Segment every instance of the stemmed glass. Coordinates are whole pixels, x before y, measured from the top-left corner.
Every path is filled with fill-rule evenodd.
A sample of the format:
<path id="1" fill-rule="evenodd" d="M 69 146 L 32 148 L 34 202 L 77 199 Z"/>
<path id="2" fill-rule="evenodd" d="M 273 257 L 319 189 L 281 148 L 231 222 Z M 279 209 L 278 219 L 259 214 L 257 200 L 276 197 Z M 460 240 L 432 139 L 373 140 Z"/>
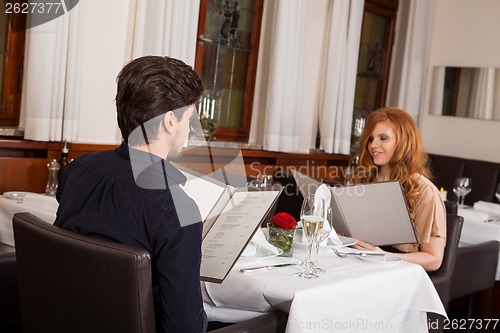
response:
<path id="1" fill-rule="evenodd" d="M 498 201 L 500 202 L 500 183 L 498 183 L 497 186 L 496 190 L 495 195 Z"/>
<path id="2" fill-rule="evenodd" d="M 333 229 L 332 223 L 332 211 L 331 207 L 325 207 L 324 223 L 322 227 L 314 238 L 313 240 L 315 249 L 315 254 L 314 259 L 312 259 L 311 268 L 313 272 L 317 274 L 326 272 L 326 271 L 318 266 L 318 260 L 319 250 L 321 243 L 327 239 L 331 233 Z"/>
<path id="3" fill-rule="evenodd" d="M 466 177 L 460 177 L 456 178 L 454 186 L 453 191 L 457 197 L 457 201 L 458 205 L 460 208 L 464 208 L 464 199 L 467 194 L 471 192 L 471 179 Z"/>
<path id="4" fill-rule="evenodd" d="M 307 236 L 308 245 L 307 256 L 303 264 L 303 271 L 297 274 L 300 277 L 308 279 L 318 277 L 313 270 L 313 266 L 311 264 L 311 255 L 314 241 L 322 228 L 323 230 L 325 205 L 323 199 L 319 199 L 312 197 L 305 197 L 301 209 L 300 218 L 301 216 L 302 229 L 303 235 Z"/>

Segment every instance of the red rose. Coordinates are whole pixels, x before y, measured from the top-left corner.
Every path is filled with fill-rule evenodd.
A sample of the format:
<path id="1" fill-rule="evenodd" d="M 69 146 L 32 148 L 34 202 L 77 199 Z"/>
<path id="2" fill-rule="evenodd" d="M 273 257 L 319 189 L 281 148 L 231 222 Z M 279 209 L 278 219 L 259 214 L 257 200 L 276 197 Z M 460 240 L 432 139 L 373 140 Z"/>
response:
<path id="1" fill-rule="evenodd" d="M 285 229 L 292 229 L 296 227 L 297 223 L 294 217 L 293 217 L 287 213 L 283 212 L 276 214 L 271 218 L 272 225 L 273 224 L 277 227 Z"/>

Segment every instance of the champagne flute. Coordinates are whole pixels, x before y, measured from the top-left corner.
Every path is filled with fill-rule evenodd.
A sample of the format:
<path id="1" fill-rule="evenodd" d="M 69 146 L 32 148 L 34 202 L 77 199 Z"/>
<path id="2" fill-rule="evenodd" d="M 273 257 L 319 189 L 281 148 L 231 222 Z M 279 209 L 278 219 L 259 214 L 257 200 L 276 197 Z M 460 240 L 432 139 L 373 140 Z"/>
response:
<path id="1" fill-rule="evenodd" d="M 323 228 L 324 218 L 324 200 L 320 199 L 315 199 L 313 195 L 310 197 L 305 197 L 301 209 L 301 213 L 302 233 L 306 236 L 308 243 L 307 257 L 304 262 L 303 271 L 297 274 L 299 276 L 308 279 L 319 277 L 313 272 L 313 268 L 311 264 L 311 255 L 314 238 L 318 235 L 319 230 Z"/>
<path id="2" fill-rule="evenodd" d="M 319 230 L 317 234 L 312 241 L 315 243 L 315 254 L 314 259 L 312 259 L 311 268 L 313 272 L 317 274 L 326 272 L 325 270 L 319 267 L 318 262 L 319 249 L 322 242 L 328 238 L 331 233 L 331 230 L 333 230 L 332 221 L 332 207 L 325 207 L 324 222 L 321 229 Z"/>
<path id="3" fill-rule="evenodd" d="M 495 195 L 498 201 L 500 202 L 500 181 L 497 185 L 497 186 L 496 190 Z"/>
<path id="4" fill-rule="evenodd" d="M 454 186 L 453 191 L 457 197 L 457 201 L 459 208 L 464 208 L 464 200 L 466 195 L 471 192 L 471 179 L 466 177 L 459 177 L 457 178 L 456 178 Z"/>

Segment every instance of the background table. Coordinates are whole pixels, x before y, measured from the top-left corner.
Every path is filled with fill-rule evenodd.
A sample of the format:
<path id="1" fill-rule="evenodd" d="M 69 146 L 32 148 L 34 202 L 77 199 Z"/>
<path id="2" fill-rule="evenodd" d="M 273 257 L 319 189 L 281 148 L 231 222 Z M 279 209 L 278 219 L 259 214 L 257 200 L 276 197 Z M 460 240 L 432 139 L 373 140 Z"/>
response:
<path id="1" fill-rule="evenodd" d="M 56 212 L 57 202 L 55 197 L 45 197 L 45 203 L 40 201 L 39 205 L 31 205 L 23 203 L 21 200 L 15 200 L 8 198 L 3 195 L 0 195 L 0 242 L 9 246 L 14 246 L 14 239 L 12 223 L 13 214 L 20 212 L 28 212 L 48 222 L 53 223 L 56 217 Z"/>
<path id="2" fill-rule="evenodd" d="M 305 280 L 293 275 L 300 270 L 300 266 L 292 266 L 251 273 L 240 273 L 239 268 L 303 260 L 306 251 L 294 249 L 294 258 L 270 258 L 258 261 L 239 260 L 222 284 L 203 283 L 205 307 L 210 320 L 231 321 L 241 321 L 273 309 L 280 309 L 289 313 L 287 333 L 320 331 L 324 332 L 376 331 L 391 332 L 418 332 L 427 331 L 427 312 L 434 312 L 446 316 L 446 312 L 430 279 L 421 266 L 401 261 L 394 263 L 376 263 L 363 261 L 355 257 L 339 258 L 329 248 L 321 250 L 319 265 L 327 271 L 317 279 Z"/>

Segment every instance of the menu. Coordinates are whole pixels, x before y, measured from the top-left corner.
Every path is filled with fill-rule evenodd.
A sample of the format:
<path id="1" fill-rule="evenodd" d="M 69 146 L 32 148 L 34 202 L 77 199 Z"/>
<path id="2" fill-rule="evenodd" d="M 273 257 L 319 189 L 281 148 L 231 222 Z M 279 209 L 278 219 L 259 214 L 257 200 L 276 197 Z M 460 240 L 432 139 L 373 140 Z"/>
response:
<path id="1" fill-rule="evenodd" d="M 178 168 L 185 174 L 188 179 L 183 189 L 198 204 L 203 221 L 203 231 L 201 273 L 201 280 L 210 282 L 221 283 L 227 275 L 241 254 L 255 232 L 260 226 L 279 196 L 281 190 L 261 191 L 250 191 L 246 188 L 237 188 L 218 181 L 206 175 L 197 175 L 182 168 Z"/>
<path id="2" fill-rule="evenodd" d="M 202 247 L 201 280 L 206 281 L 221 283 L 229 272 L 243 251 L 246 245 L 269 212 L 270 209 L 279 195 L 280 191 L 262 191 L 248 192 L 243 190 L 235 192 L 226 206 L 208 232 L 203 240 Z"/>

